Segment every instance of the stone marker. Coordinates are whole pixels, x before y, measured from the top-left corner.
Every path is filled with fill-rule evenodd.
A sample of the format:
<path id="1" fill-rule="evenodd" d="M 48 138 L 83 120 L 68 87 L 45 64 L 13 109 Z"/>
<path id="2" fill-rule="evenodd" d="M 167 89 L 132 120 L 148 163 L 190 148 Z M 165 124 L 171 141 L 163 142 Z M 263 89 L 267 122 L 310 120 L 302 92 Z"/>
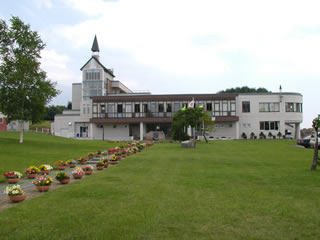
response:
<path id="1" fill-rule="evenodd" d="M 196 142 L 192 140 L 189 140 L 181 142 L 181 147 L 184 148 L 195 148 L 196 146 Z"/>

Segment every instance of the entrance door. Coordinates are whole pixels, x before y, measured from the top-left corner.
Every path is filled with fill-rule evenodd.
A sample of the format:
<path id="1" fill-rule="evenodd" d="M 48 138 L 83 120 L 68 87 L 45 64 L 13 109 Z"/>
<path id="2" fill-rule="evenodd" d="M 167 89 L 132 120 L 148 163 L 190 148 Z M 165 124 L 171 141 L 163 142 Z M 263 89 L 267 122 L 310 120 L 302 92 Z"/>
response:
<path id="1" fill-rule="evenodd" d="M 84 127 L 80 126 L 80 137 L 88 137 L 88 127 Z"/>

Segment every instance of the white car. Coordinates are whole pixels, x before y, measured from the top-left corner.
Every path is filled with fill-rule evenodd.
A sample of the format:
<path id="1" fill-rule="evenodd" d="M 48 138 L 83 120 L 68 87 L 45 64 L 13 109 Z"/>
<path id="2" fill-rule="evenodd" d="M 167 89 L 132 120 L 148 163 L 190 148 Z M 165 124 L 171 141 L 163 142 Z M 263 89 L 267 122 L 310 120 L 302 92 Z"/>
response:
<path id="1" fill-rule="evenodd" d="M 315 137 L 311 137 L 309 145 L 311 148 L 314 148 L 315 144 Z M 318 134 L 318 149 L 320 146 L 320 134 Z"/>

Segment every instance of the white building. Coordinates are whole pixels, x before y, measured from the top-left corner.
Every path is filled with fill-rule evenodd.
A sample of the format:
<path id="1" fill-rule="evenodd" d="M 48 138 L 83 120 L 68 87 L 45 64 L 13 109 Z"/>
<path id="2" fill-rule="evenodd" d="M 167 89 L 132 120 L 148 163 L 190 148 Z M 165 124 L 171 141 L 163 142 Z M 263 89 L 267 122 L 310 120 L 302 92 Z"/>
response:
<path id="1" fill-rule="evenodd" d="M 208 135 L 212 138 L 221 139 L 227 138 L 232 139 L 250 138 L 254 136 L 258 138 L 263 134 L 268 137 L 283 135 L 292 133 L 293 138 L 298 138 L 300 134 L 300 125 L 303 119 L 302 108 L 303 98 L 301 94 L 297 93 L 234 94 L 199 94 L 153 95 L 149 93 L 134 93 L 120 82 L 115 80 L 113 71 L 107 68 L 100 62 L 98 41 L 95 37 L 92 49 L 92 56 L 82 68 L 82 83 L 73 83 L 72 88 L 72 110 L 66 110 L 60 115 L 56 115 L 51 131 L 56 135 L 71 138 L 99 139 L 110 140 L 120 140 L 143 139 L 145 133 L 161 129 L 169 139 L 173 113 L 174 114 L 194 98 L 196 106 L 203 105 L 205 110 L 212 111 L 212 115 L 215 119 L 215 130 Z"/>

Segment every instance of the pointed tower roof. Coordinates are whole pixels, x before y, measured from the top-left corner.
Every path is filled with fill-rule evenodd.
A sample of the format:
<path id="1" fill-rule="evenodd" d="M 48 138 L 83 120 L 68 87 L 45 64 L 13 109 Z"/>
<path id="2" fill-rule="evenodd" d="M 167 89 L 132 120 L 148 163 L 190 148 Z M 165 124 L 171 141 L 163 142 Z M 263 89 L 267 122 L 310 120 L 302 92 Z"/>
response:
<path id="1" fill-rule="evenodd" d="M 99 47 L 96 35 L 95 36 L 91 50 L 93 52 L 99 52 L 99 50 L 100 52 Z"/>

